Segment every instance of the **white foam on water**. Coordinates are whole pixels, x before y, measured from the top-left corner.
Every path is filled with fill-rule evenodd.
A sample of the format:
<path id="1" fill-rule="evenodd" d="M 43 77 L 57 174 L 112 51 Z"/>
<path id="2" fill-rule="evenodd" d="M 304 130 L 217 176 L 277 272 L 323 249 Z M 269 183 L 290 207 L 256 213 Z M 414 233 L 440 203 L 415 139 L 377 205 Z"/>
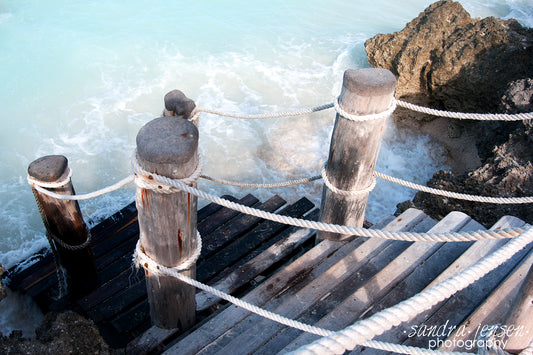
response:
<path id="1" fill-rule="evenodd" d="M 0 74 L 0 145 L 0 202 L 0 264 L 11 267 L 47 245 L 43 227 L 30 189 L 26 182 L 26 170 L 31 161 L 43 155 L 64 154 L 73 170 L 73 182 L 78 193 L 90 192 L 110 185 L 131 174 L 130 159 L 138 130 L 162 111 L 164 93 L 178 88 L 202 107 L 245 114 L 298 110 L 330 102 L 339 94 L 344 70 L 368 66 L 363 42 L 374 34 L 400 30 L 432 1 L 392 2 L 388 0 L 361 3 L 333 0 L 326 3 L 315 1 L 226 2 L 222 3 L 200 1 L 150 5 L 121 1 L 105 3 L 50 0 L 45 3 L 35 1 L 0 3 L 0 60 L 3 64 Z M 327 156 L 330 136 L 335 114 L 332 109 L 300 117 L 248 120 L 202 115 L 200 125 L 200 150 L 206 161 L 205 174 L 245 182 L 267 183 L 317 175 Z M 390 122 L 386 131 L 376 170 L 422 184 L 437 170 L 444 167 L 443 151 L 428 138 L 411 131 L 399 130 Z M 240 198 L 250 191 L 263 200 L 277 194 L 292 202 L 305 195 L 318 205 L 322 188 L 321 182 L 271 190 L 246 190 L 200 181 L 199 186 L 217 195 L 229 193 Z M 530 1 L 469 0 L 462 2 L 473 16 L 516 16 L 523 24 L 532 24 Z M 393 212 L 397 203 L 413 197 L 413 191 L 380 181 L 369 199 L 367 217 L 372 221 Z M 134 185 L 80 204 L 87 221 L 93 225 L 133 200 Z M 19 327 L 24 318 L 23 305 L 10 294 L 0 305 L 14 311 L 0 313 L 0 332 Z M 29 319 L 26 330 L 39 323 L 37 317 Z"/>

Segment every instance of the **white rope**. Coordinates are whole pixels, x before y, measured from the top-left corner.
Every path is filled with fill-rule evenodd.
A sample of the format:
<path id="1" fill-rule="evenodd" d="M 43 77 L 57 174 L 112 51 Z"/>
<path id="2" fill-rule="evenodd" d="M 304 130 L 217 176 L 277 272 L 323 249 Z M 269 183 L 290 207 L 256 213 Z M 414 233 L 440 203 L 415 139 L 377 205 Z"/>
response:
<path id="1" fill-rule="evenodd" d="M 196 235 L 196 246 L 194 252 L 187 258 L 178 265 L 172 268 L 168 268 L 160 264 L 159 264 L 144 253 L 143 248 L 141 244 L 141 239 L 138 240 L 135 251 L 133 257 L 133 261 L 138 268 L 141 264 L 145 269 L 150 270 L 154 273 L 162 273 L 164 270 L 169 269 L 173 270 L 177 273 L 190 269 L 194 265 L 198 259 L 201 253 L 202 247 L 202 239 L 200 234 L 197 230 Z M 166 275 L 173 276 L 168 274 Z"/>
<path id="2" fill-rule="evenodd" d="M 347 119 L 354 121 L 361 122 L 383 118 L 387 118 L 395 111 L 396 107 L 396 100 L 393 99 L 388 109 L 384 111 L 379 113 L 362 115 L 348 113 L 341 107 L 337 96 L 334 102 L 334 107 L 337 113 L 341 116 Z"/>
<path id="3" fill-rule="evenodd" d="M 447 191 L 428 187 L 410 182 L 397 178 L 375 171 L 374 170 L 374 175 L 382 179 L 417 190 L 433 194 L 452 198 L 485 203 L 506 204 L 514 204 L 533 203 L 533 197 L 511 197 L 507 198 L 503 197 L 493 197 L 472 195 Z"/>
<path id="4" fill-rule="evenodd" d="M 333 331 L 303 323 L 283 316 L 267 310 L 235 297 L 180 273 L 179 272 L 187 269 L 180 267 L 168 268 L 156 262 L 143 252 L 140 242 L 138 242 L 133 257 L 133 261 L 136 266 L 144 268 L 153 274 L 172 276 L 190 285 L 206 292 L 208 292 L 237 306 L 268 319 L 290 327 L 321 336 L 328 336 L 334 334 Z M 436 351 L 376 341 L 368 340 L 364 345 L 370 347 L 387 351 L 394 351 L 399 353 L 436 354 L 462 354 L 443 351 Z"/>
<path id="5" fill-rule="evenodd" d="M 457 292 L 465 288 L 505 262 L 520 250 L 533 241 L 533 225 L 518 237 L 510 241 L 498 250 L 456 275 L 392 307 L 378 313 L 366 319 L 357 322 L 343 330 L 302 347 L 293 353 L 303 355 L 311 355 L 342 354 L 347 350 L 352 350 L 358 345 L 362 345 L 368 340 L 406 321 L 450 297 Z"/>
<path id="6" fill-rule="evenodd" d="M 105 194 L 119 189 L 128 184 L 134 181 L 134 176 L 129 176 L 112 185 L 102 189 L 95 191 L 91 193 L 76 195 L 64 195 L 60 194 L 47 190 L 41 186 L 37 185 L 32 185 L 36 190 L 46 195 L 57 199 L 64 200 L 84 200 L 94 198 Z"/>
<path id="7" fill-rule="evenodd" d="M 373 175 L 370 185 L 363 189 L 359 190 L 352 190 L 348 191 L 339 189 L 332 184 L 329 179 L 327 175 L 326 169 L 326 165 L 324 165 L 321 170 L 321 174 L 324 183 L 329 190 L 336 194 L 343 196 L 356 196 L 370 193 L 374 189 L 376 185 L 376 179 Z"/>
<path id="8" fill-rule="evenodd" d="M 133 155 L 132 165 L 134 170 L 139 178 L 148 179 L 144 176 L 149 176 L 160 185 L 167 185 L 192 194 L 203 199 L 240 212 L 264 219 L 299 227 L 308 228 L 328 232 L 349 235 L 355 235 L 359 236 L 410 241 L 431 241 L 435 242 L 456 241 L 467 241 L 487 239 L 498 239 L 511 238 L 515 237 L 521 233 L 524 229 L 510 229 L 494 231 L 482 231 L 458 233 L 422 233 L 400 232 L 392 232 L 380 230 L 375 230 L 346 226 L 342 226 L 301 219 L 288 216 L 283 216 L 242 205 L 204 192 L 198 189 L 184 184 L 177 180 L 170 179 L 156 174 L 146 172 L 141 168 Z"/>
<path id="9" fill-rule="evenodd" d="M 245 119 L 260 119 L 271 118 L 290 117 L 310 114 L 316 112 L 328 109 L 334 107 L 334 103 L 328 103 L 326 104 L 296 111 L 288 112 L 271 113 L 252 115 L 248 115 L 233 113 L 229 113 L 203 108 L 196 108 L 192 115 L 191 119 L 196 119 L 199 114 L 203 112 L 220 116 L 236 118 Z"/>
<path id="10" fill-rule="evenodd" d="M 205 175 L 201 175 L 201 178 L 212 181 L 217 183 L 245 188 L 274 188 L 290 186 L 294 185 L 303 184 L 311 182 L 318 180 L 322 178 L 321 176 L 314 176 L 307 178 L 296 179 L 282 182 L 267 184 L 244 183 L 240 182 L 225 180 L 212 177 Z"/>
<path id="11" fill-rule="evenodd" d="M 68 184 L 71 180 L 72 174 L 72 170 L 68 167 L 68 172 L 66 177 L 62 180 L 54 182 L 46 182 L 39 180 L 38 180 L 33 177 L 29 175 L 27 175 L 27 180 L 30 185 L 35 186 L 39 186 L 45 188 L 60 188 Z"/>
<path id="12" fill-rule="evenodd" d="M 487 121 L 489 120 L 512 121 L 526 120 L 533 119 L 533 113 L 505 114 L 489 114 L 467 113 L 453 112 L 433 109 L 425 107 L 420 106 L 399 100 L 396 100 L 398 106 L 414 111 L 442 117 L 461 119 L 479 120 L 483 120 Z"/>

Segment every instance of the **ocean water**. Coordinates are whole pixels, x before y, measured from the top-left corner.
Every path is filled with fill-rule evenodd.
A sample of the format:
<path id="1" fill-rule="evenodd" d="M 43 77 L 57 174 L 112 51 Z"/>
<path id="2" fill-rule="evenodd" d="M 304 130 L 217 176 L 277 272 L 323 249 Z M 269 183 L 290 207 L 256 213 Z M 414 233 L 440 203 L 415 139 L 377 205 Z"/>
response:
<path id="1" fill-rule="evenodd" d="M 432 2 L 423 0 L 395 1 L 298 0 L 218 1 L 69 1 L 1 0 L 0 5 L 0 202 L 0 264 L 9 267 L 22 262 L 32 253 L 47 245 L 42 223 L 25 176 L 29 163 L 43 155 L 64 154 L 73 170 L 73 182 L 79 194 L 105 187 L 131 174 L 130 159 L 138 129 L 162 112 L 164 93 L 179 88 L 200 107 L 247 114 L 293 110 L 331 102 L 339 93 L 344 69 L 368 67 L 363 41 L 376 34 L 398 31 Z M 264 183 L 317 175 L 326 158 L 335 112 L 328 110 L 308 116 L 251 121 L 202 115 L 200 127 L 200 149 L 206 161 L 204 172 L 211 176 L 240 181 Z M 437 170 L 446 166 L 444 150 L 425 136 L 399 129 L 389 121 L 376 170 L 422 184 Z M 528 0 L 463 0 L 462 5 L 475 17 L 493 16 L 518 19 L 523 25 L 533 27 L 533 4 Z M 0 331 L 5 334 L 20 328 L 29 337 L 42 316 L 37 311 L 20 312 L 31 303 L 11 293 L 0 305 Z M 393 212 L 397 203 L 413 197 L 414 191 L 381 181 L 369 198 L 367 217 L 371 222 Z M 276 193 L 291 201 L 306 196 L 319 203 L 321 182 L 282 189 L 251 191 L 201 181 L 199 187 L 219 195 L 228 193 L 238 196 L 251 192 L 264 199 Z M 91 226 L 133 200 L 134 186 L 91 200 L 80 202 L 86 220 Z"/>

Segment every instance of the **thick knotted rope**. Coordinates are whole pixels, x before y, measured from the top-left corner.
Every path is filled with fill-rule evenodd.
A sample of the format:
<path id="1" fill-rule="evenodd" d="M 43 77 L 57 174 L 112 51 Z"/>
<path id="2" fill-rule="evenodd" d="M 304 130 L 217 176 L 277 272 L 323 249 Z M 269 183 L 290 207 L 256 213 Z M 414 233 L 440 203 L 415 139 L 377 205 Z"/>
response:
<path id="1" fill-rule="evenodd" d="M 220 197 L 209 194 L 176 180 L 145 171 L 138 163 L 135 155 L 133 155 L 132 166 L 138 179 L 150 179 L 158 182 L 158 186 L 169 185 L 164 188 L 175 188 L 192 194 L 198 197 L 206 200 L 240 212 L 264 219 L 299 227 L 308 228 L 322 231 L 347 235 L 354 235 L 366 237 L 376 237 L 380 238 L 410 241 L 431 241 L 435 242 L 456 241 L 467 241 L 487 239 L 498 239 L 511 238 L 515 237 L 521 233 L 524 229 L 513 229 L 493 231 L 481 231 L 462 233 L 422 233 L 400 232 L 392 232 L 380 230 L 375 230 L 324 223 L 275 214 L 239 204 Z"/>
<path id="2" fill-rule="evenodd" d="M 341 331 L 327 337 L 318 340 L 297 350 L 294 354 L 311 355 L 343 354 L 347 350 L 353 350 L 357 345 L 361 345 L 369 340 L 425 311 L 450 297 L 457 292 L 465 288 L 502 264 L 533 241 L 533 225 L 518 237 L 510 241 L 505 245 L 485 258 L 456 275 L 392 307 L 378 313 L 366 319 L 357 322 Z"/>

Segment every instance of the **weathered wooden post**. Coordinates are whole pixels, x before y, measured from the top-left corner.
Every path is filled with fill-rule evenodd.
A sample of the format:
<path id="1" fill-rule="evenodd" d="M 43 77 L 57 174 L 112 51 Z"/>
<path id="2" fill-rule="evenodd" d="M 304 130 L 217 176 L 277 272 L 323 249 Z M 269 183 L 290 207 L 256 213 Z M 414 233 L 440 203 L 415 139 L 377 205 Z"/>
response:
<path id="1" fill-rule="evenodd" d="M 349 119 L 337 114 L 331 140 L 329 156 L 326 169 L 326 176 L 333 187 L 341 191 L 360 191 L 369 187 L 374 179 L 373 174 L 387 117 L 360 121 Z M 366 68 L 355 70 L 347 70 L 344 74 L 342 90 L 338 100 L 339 105 L 343 111 L 351 115 L 358 115 L 362 116 L 381 113 L 387 111 L 391 106 L 393 102 L 396 80 L 393 74 L 386 69 Z M 330 188 L 324 186 L 322 196 L 320 221 L 328 223 L 358 227 L 362 227 L 369 192 L 352 195 L 333 192 Z M 352 237 L 333 233 L 320 232 L 317 238 L 338 241 Z"/>
<path id="2" fill-rule="evenodd" d="M 28 174 L 33 183 L 33 190 L 43 222 L 57 249 L 61 263 L 67 273 L 67 283 L 69 293 L 76 298 L 95 288 L 97 281 L 96 267 L 92 250 L 88 244 L 89 230 L 83 219 L 78 202 L 74 200 L 63 200 L 48 196 L 36 190 L 34 185 L 48 186 L 58 186 L 51 188 L 46 188 L 52 192 L 63 195 L 74 195 L 75 193 L 70 177 L 70 171 L 67 158 L 60 155 L 53 155 L 40 158 L 32 162 L 28 168 Z"/>
<path id="3" fill-rule="evenodd" d="M 533 338 L 533 267 L 531 267 L 523 283 L 503 324 L 506 328 L 502 332 L 503 343 L 505 344 L 504 350 L 510 353 L 517 354 L 528 347 Z"/>
<path id="4" fill-rule="evenodd" d="M 165 193 L 137 187 L 136 200 L 140 230 L 140 241 L 143 251 L 156 262 L 167 267 L 175 267 L 191 256 L 195 251 L 197 230 L 196 226 L 197 198 L 185 192 Z M 137 159 L 140 166 L 146 171 L 174 179 L 188 178 L 197 168 L 199 163 L 198 152 L 198 131 L 195 125 L 186 119 L 172 116 L 166 116 L 155 119 L 142 127 L 137 136 Z M 187 285 L 172 277 L 155 275 L 146 270 L 146 278 L 152 323 L 161 328 L 186 330 L 195 323 L 195 288 Z M 196 269 L 195 263 L 191 268 L 181 273 L 195 279 Z"/>

